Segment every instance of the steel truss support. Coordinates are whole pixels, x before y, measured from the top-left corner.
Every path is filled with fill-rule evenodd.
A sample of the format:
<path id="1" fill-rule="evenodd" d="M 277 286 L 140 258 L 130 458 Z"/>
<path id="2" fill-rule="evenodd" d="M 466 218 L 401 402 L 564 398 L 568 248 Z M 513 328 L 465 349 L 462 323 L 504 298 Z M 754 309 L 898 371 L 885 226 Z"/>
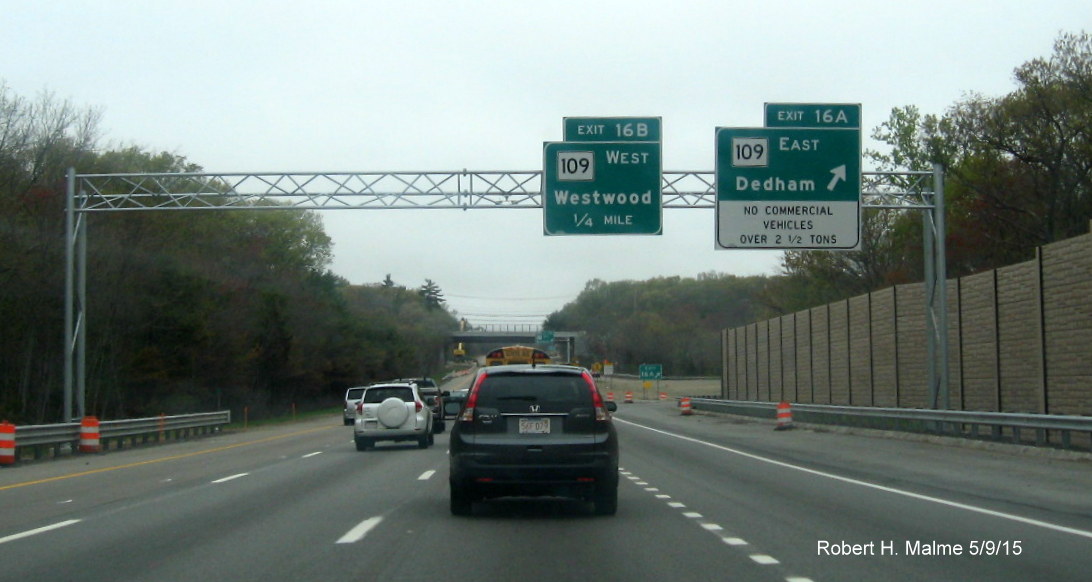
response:
<path id="1" fill-rule="evenodd" d="M 86 259 L 87 215 L 103 212 L 262 210 L 327 210 L 542 209 L 541 171 L 370 172 L 79 174 L 69 168 L 66 241 L 65 420 L 85 416 L 86 290 Z M 948 408 L 947 371 L 947 328 L 942 171 L 937 167 L 933 172 L 863 173 L 862 208 L 925 211 L 925 260 L 931 406 Z M 664 171 L 662 181 L 663 208 L 715 208 L 717 199 L 713 171 Z"/>

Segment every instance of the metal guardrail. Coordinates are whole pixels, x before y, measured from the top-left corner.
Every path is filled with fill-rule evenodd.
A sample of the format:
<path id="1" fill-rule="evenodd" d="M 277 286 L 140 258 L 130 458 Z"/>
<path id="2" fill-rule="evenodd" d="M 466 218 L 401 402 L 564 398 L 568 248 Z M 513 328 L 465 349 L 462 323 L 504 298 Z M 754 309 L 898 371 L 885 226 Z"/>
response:
<path id="1" fill-rule="evenodd" d="M 208 434 L 231 422 L 230 410 L 216 412 L 105 421 L 99 423 L 100 450 L 106 451 L 112 443 L 115 448 L 120 448 L 126 439 L 132 444 L 176 438 L 185 438 L 195 434 Z M 33 449 L 35 459 L 44 457 L 48 452 L 55 456 L 62 453 L 64 448 L 69 447 L 73 450 L 80 437 L 80 422 L 42 425 L 16 426 L 15 435 L 16 447 L 16 458 L 21 458 L 20 450 Z"/>
<path id="2" fill-rule="evenodd" d="M 1082 448 L 1088 451 L 1092 446 L 1092 417 L 1086 416 L 897 408 L 861 407 L 791 403 L 793 420 L 808 423 L 846 425 L 888 430 L 930 433 L 971 438 L 988 438 L 1020 444 L 1033 444 L 1037 446 L 1060 446 L 1065 449 Z M 777 403 L 724 400 L 712 398 L 695 397 L 691 400 L 693 409 L 775 419 Z M 1085 435 L 1081 447 L 1074 446 L 1073 433 Z M 1034 430 L 1034 440 L 1025 440 L 1021 430 Z M 1055 439 L 1051 439 L 1051 433 L 1057 434 Z"/>

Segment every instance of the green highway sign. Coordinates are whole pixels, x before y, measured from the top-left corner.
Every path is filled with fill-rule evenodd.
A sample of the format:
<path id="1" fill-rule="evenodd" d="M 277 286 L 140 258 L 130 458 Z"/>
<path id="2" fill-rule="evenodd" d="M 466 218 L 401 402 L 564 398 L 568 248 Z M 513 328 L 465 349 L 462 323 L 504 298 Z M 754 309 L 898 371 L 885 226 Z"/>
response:
<path id="1" fill-rule="evenodd" d="M 579 141 L 584 142 L 648 141 L 653 142 L 661 142 L 661 117 L 565 117 L 563 121 L 563 140 L 567 142 Z"/>
<path id="2" fill-rule="evenodd" d="M 550 343 L 555 341 L 555 332 L 552 330 L 540 330 L 536 338 L 536 343 Z"/>
<path id="3" fill-rule="evenodd" d="M 860 129 L 798 128 L 716 128 L 716 245 L 718 249 L 780 249 L 849 250 L 859 247 L 860 232 L 861 148 Z"/>
<path id="4" fill-rule="evenodd" d="M 861 104 L 812 104 L 790 103 L 766 103 L 765 108 L 765 127 L 822 128 L 853 129 L 859 130 L 861 126 Z"/>
<path id="5" fill-rule="evenodd" d="M 662 379 L 662 364 L 639 364 L 639 374 L 641 380 L 658 380 Z"/>
<path id="6" fill-rule="evenodd" d="M 543 152 L 542 201 L 544 213 L 544 235 L 595 235 L 634 234 L 659 235 L 662 231 L 662 164 L 660 143 L 644 141 L 586 142 L 545 142 Z"/>

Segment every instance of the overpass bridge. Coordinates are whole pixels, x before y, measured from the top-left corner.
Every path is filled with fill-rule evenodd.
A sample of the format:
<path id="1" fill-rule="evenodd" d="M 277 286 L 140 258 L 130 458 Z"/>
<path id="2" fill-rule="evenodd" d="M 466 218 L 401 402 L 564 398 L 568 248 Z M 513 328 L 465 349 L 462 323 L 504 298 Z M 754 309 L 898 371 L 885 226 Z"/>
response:
<path id="1" fill-rule="evenodd" d="M 552 342 L 538 342 L 542 329 L 537 325 L 511 324 L 513 325 L 488 325 L 452 332 L 450 336 L 451 348 L 460 343 L 466 346 L 479 346 L 486 350 L 515 344 L 528 345 L 554 345 L 566 361 L 571 361 L 582 347 L 585 331 L 554 331 Z"/>

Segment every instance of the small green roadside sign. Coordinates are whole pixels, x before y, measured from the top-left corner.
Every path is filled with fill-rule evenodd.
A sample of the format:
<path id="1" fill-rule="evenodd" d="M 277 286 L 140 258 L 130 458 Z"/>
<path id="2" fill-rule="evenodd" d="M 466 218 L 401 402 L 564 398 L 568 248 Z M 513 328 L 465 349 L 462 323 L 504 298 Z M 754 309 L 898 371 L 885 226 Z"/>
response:
<path id="1" fill-rule="evenodd" d="M 662 380 L 662 364 L 639 364 L 639 374 L 641 380 Z"/>

